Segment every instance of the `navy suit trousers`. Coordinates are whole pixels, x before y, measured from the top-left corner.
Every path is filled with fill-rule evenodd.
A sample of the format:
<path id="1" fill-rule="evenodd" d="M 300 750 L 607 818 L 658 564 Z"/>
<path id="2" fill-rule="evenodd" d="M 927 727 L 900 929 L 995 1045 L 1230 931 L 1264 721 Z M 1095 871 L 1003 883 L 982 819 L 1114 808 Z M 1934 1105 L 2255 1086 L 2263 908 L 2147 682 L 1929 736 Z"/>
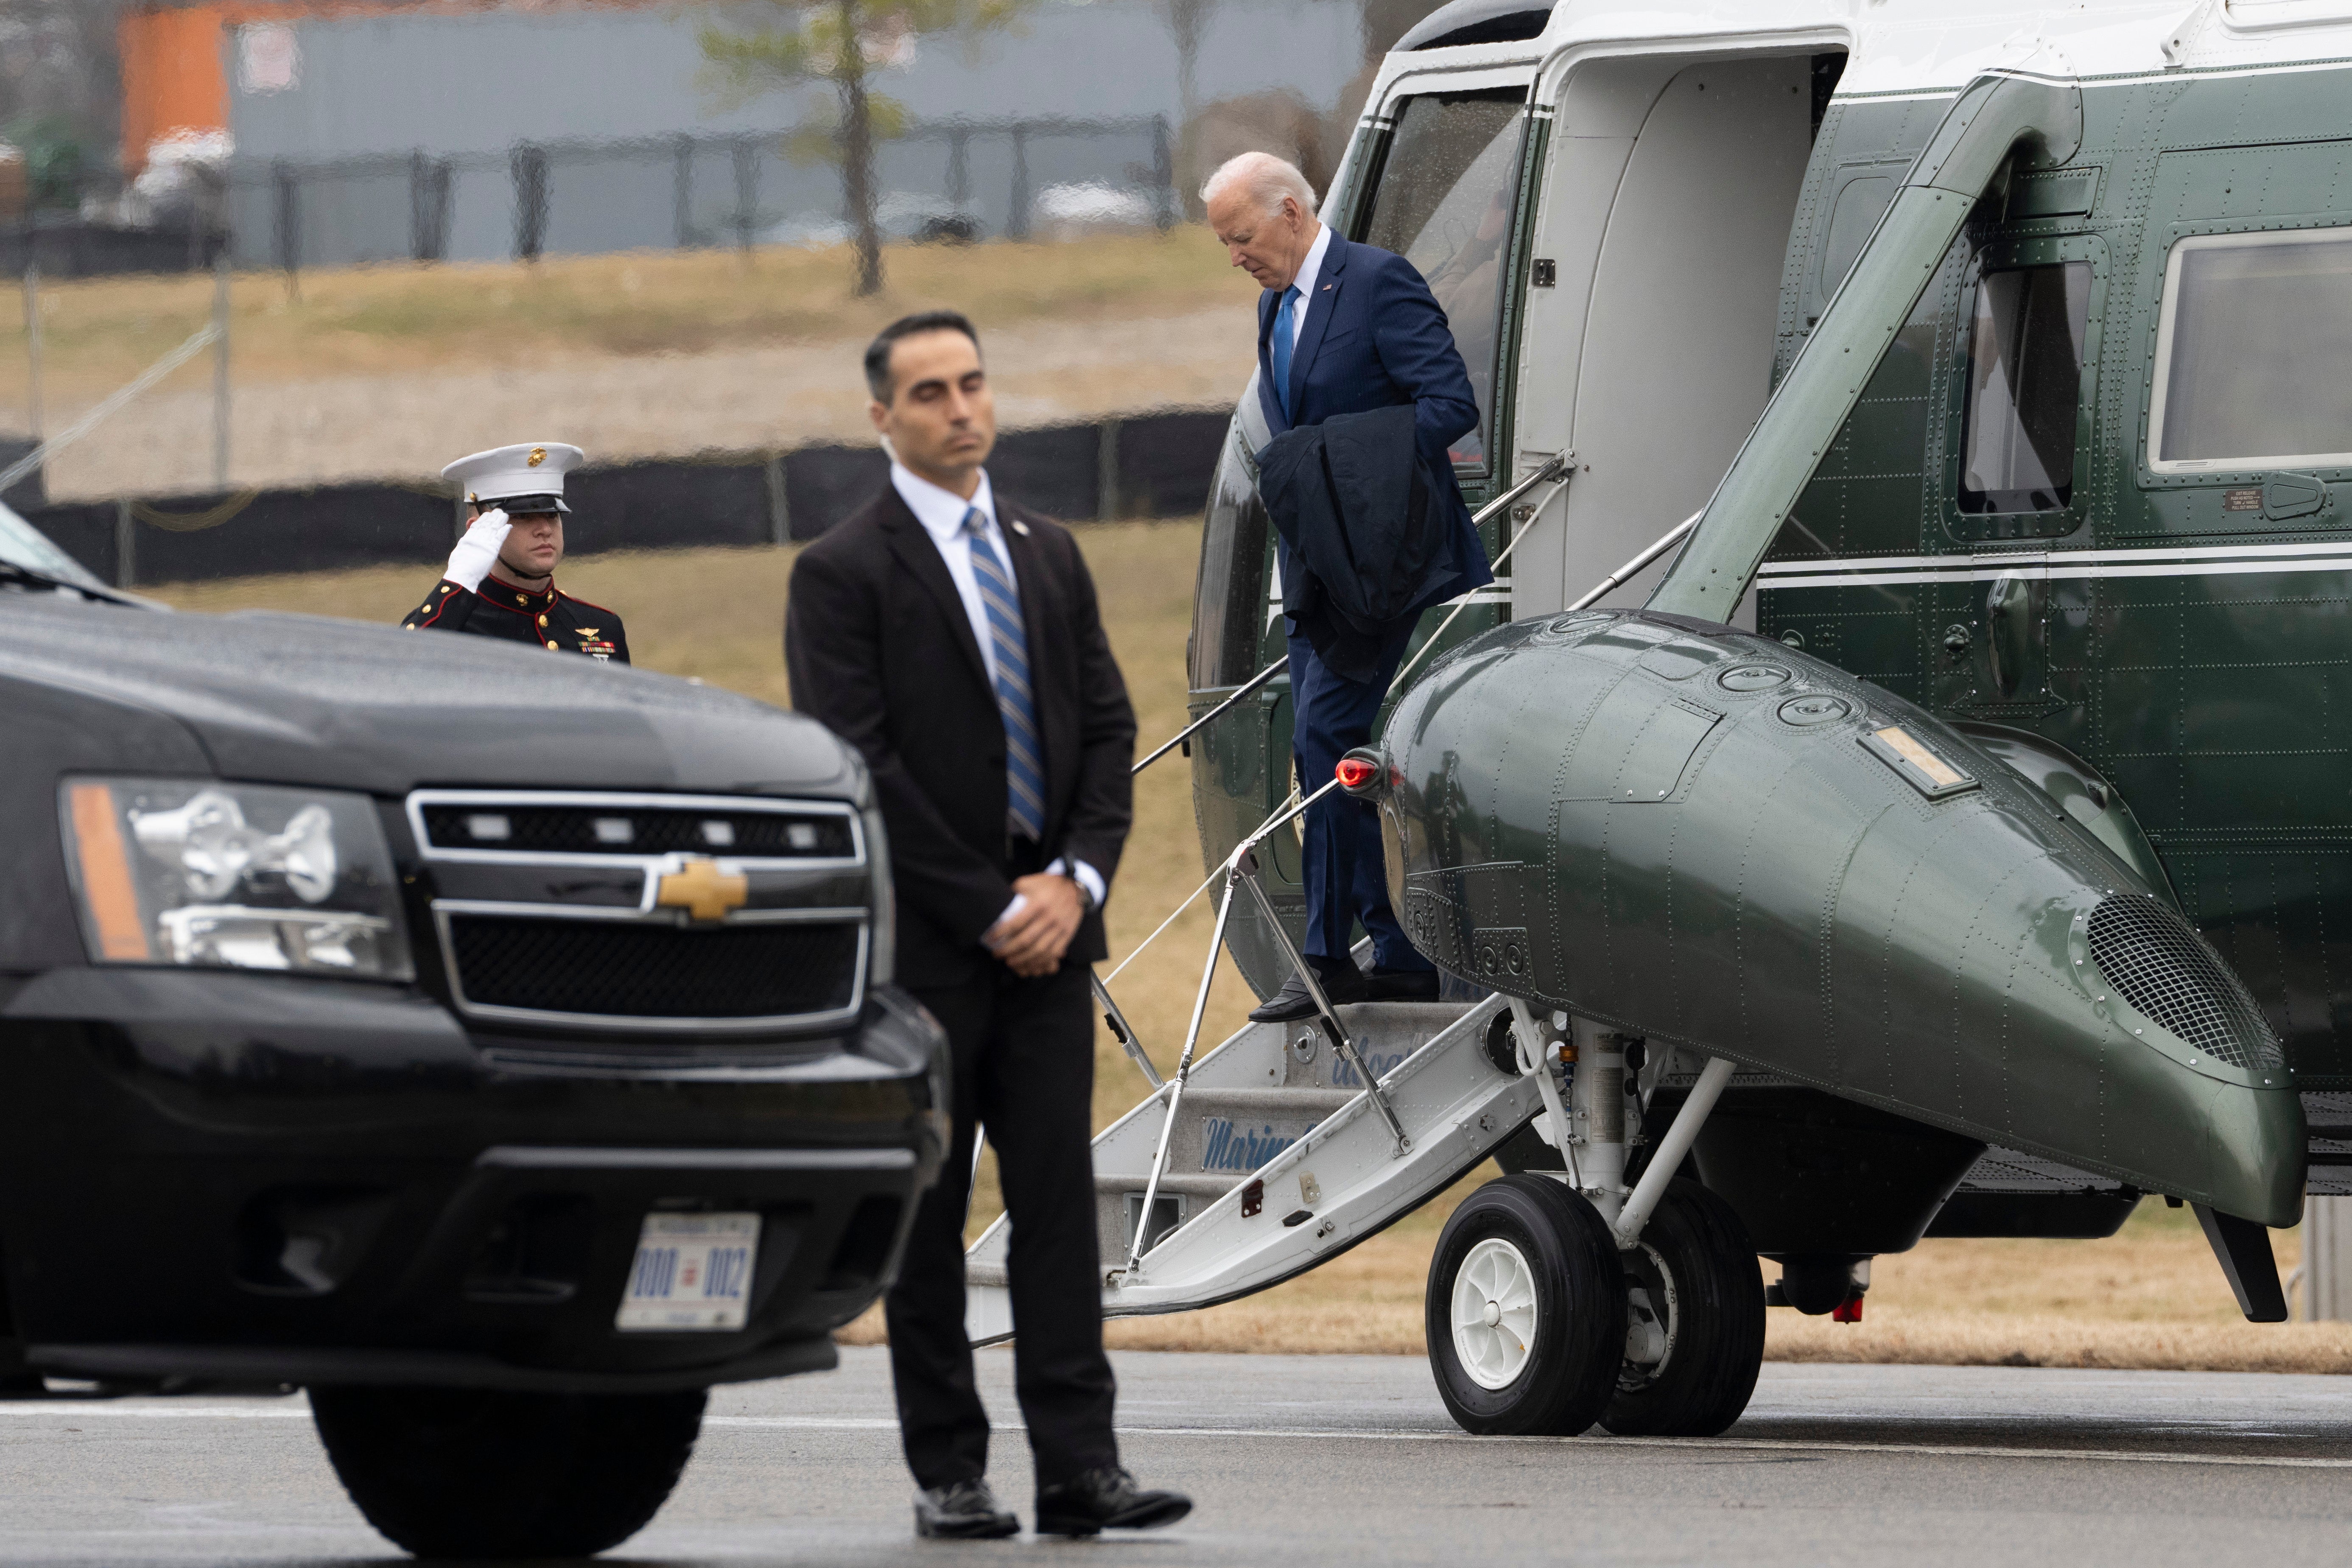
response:
<path id="1" fill-rule="evenodd" d="M 1395 916 L 1388 894 L 1378 809 L 1372 803 L 1336 792 L 1305 812 L 1303 866 L 1307 919 L 1304 954 L 1332 964 L 1349 960 L 1354 926 L 1360 923 L 1373 941 L 1376 966 L 1391 971 L 1430 971 L 1433 966 L 1412 947 Z M 1381 706 L 1411 639 L 1410 625 L 1381 647 L 1378 679 L 1360 683 L 1335 675 L 1320 661 L 1308 639 L 1295 633 L 1288 637 L 1294 708 L 1293 756 L 1307 794 L 1331 781 L 1338 762 L 1349 750 L 1368 743 Z"/>

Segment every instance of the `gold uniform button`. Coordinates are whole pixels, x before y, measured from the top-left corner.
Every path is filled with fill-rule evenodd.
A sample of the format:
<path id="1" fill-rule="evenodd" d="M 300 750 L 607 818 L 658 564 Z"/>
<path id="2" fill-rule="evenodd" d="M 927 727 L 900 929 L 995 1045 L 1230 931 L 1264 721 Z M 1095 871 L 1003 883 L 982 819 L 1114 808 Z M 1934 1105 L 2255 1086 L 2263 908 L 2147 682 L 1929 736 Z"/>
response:
<path id="1" fill-rule="evenodd" d="M 543 627 L 547 626 L 549 619 L 548 614 L 542 613 L 537 617 L 538 625 Z"/>
<path id="2" fill-rule="evenodd" d="M 548 639 L 545 646 L 551 650 L 555 650 L 559 649 L 559 645 L 554 639 Z"/>

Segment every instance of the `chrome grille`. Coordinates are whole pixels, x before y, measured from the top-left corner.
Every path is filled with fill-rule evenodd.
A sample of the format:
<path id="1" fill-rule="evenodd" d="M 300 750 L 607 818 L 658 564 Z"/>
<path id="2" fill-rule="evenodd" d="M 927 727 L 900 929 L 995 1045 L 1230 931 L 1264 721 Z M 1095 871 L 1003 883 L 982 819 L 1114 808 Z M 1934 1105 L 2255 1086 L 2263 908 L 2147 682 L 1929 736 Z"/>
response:
<path id="1" fill-rule="evenodd" d="M 410 796 L 411 819 L 421 847 L 436 858 L 463 856 L 632 858 L 684 853 L 806 864 L 855 861 L 863 858 L 856 815 L 836 803 L 748 800 L 731 797 L 423 790 Z"/>
<path id="2" fill-rule="evenodd" d="M 2092 912 L 2085 930 L 2089 952 L 2103 976 L 2126 1004 L 2202 1053 L 2224 1064 L 2242 1068 L 2265 1069 L 2284 1067 L 2283 1047 L 2250 994 L 2205 940 L 2176 913 L 2152 897 L 2119 893 L 2105 899 Z"/>
<path id="3" fill-rule="evenodd" d="M 663 1036 L 666 1046 L 703 1035 L 807 1031 L 846 1024 L 862 1008 L 872 936 L 866 847 L 859 814 L 845 802 L 678 795 L 430 789 L 412 792 L 405 811 L 433 888 L 432 913 L 457 1010 L 484 1023 Z"/>

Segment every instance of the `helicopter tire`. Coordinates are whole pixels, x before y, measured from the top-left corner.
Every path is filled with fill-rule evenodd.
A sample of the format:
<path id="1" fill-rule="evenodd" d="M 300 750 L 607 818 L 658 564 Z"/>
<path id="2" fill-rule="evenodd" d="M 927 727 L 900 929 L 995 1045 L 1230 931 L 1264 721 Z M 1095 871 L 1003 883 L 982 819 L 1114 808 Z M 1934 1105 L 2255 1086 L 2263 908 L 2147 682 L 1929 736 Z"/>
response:
<path id="1" fill-rule="evenodd" d="M 1622 1264 L 1607 1225 L 1590 1204 L 1557 1179 L 1519 1173 L 1488 1183 L 1458 1207 L 1440 1236 L 1424 1295 L 1428 1352 L 1442 1398 L 1459 1425 L 1478 1435 L 1570 1435 L 1589 1429 L 1613 1394 L 1625 1340 L 1626 1294 Z"/>
<path id="2" fill-rule="evenodd" d="M 1745 1226 L 1727 1201 L 1696 1182 L 1675 1180 L 1643 1228 L 1639 1245 L 1622 1256 L 1629 1300 L 1627 1353 L 1600 1424 L 1622 1436 L 1713 1436 L 1728 1428 L 1744 1411 L 1757 1382 L 1764 1348 L 1766 1304 L 1757 1257 Z M 1636 1352 L 1654 1349 L 1657 1353 L 1636 1360 Z"/>
<path id="3" fill-rule="evenodd" d="M 675 1487 L 698 1436 L 707 1394 L 701 1390 L 644 1394 L 544 1394 L 438 1387 L 321 1387 L 310 1392 L 315 1425 L 347 1493 L 373 1526 L 394 1543 L 420 1558 L 456 1560 L 575 1558 L 592 1556 L 625 1540 L 647 1524 Z"/>

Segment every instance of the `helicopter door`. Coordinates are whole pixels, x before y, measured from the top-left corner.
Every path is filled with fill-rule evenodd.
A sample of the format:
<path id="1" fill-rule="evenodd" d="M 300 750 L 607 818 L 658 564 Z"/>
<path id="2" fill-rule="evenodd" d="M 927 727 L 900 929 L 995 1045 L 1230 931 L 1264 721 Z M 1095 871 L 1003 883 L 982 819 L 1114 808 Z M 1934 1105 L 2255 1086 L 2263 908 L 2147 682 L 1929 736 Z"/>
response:
<path id="1" fill-rule="evenodd" d="M 1564 447 L 1575 451 L 1578 471 L 1563 500 L 1548 500 L 1516 563 L 1511 612 L 1519 618 L 1555 611 L 1705 503 L 1769 398 L 1784 259 L 1811 149 L 1811 61 L 1804 56 L 1691 62 L 1685 56 L 1590 60 L 1574 68 L 1560 89 L 1529 257 L 1517 361 L 1513 458 L 1522 475 Z M 1636 605 L 1645 599 L 1663 563 L 1601 602 Z"/>

